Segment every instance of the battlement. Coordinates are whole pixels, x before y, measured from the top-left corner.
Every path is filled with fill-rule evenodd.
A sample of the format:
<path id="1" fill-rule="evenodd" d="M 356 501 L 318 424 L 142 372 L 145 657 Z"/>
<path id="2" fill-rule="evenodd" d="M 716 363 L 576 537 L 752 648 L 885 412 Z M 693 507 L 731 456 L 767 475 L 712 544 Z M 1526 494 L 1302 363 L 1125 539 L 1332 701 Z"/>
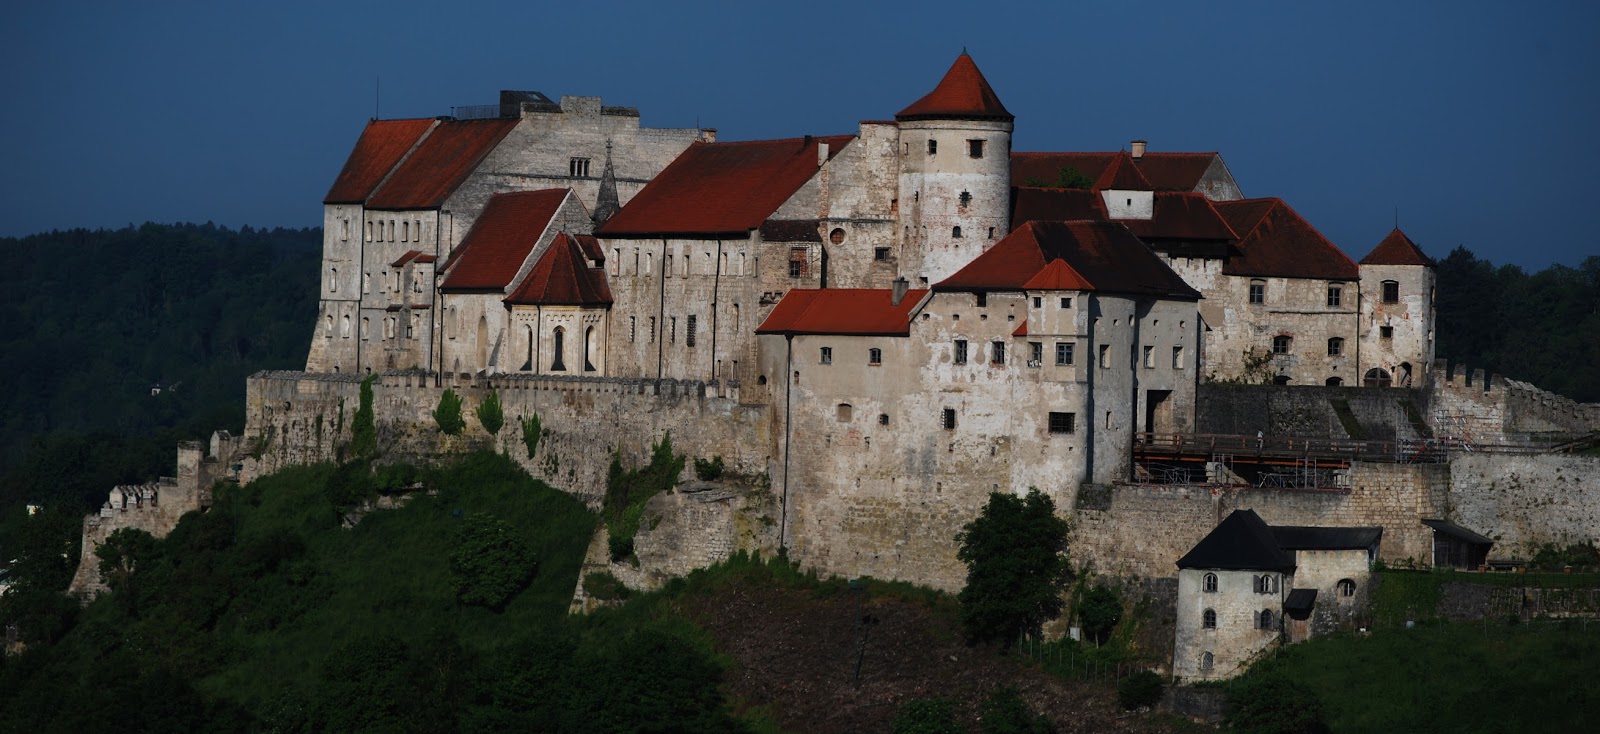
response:
<path id="1" fill-rule="evenodd" d="M 1578 402 L 1527 383 L 1463 364 L 1451 364 L 1441 359 L 1433 364 L 1433 421 L 1447 433 L 1471 437 L 1473 441 L 1494 444 L 1518 443 L 1529 444 L 1600 431 L 1600 404 Z"/>

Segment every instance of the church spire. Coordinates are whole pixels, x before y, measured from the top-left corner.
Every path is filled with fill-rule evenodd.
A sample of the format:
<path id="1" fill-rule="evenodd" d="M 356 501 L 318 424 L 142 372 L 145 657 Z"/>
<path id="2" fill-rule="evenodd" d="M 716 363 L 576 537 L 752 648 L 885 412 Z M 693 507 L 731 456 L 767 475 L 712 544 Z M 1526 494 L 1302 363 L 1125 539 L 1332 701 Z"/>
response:
<path id="1" fill-rule="evenodd" d="M 608 138 L 606 145 L 606 156 L 594 213 L 592 218 L 596 226 L 602 225 L 614 215 L 620 208 L 615 176 L 611 157 L 612 143 Z"/>

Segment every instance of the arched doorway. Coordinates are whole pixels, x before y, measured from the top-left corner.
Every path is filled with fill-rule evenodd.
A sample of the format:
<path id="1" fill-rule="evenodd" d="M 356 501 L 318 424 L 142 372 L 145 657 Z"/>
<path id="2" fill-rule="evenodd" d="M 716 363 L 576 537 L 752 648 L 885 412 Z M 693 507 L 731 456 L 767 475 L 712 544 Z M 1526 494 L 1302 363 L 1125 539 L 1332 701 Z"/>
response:
<path id="1" fill-rule="evenodd" d="M 1392 379 L 1390 373 L 1386 370 L 1377 367 L 1367 370 L 1363 379 L 1363 386 L 1368 387 L 1390 387 L 1392 383 Z"/>

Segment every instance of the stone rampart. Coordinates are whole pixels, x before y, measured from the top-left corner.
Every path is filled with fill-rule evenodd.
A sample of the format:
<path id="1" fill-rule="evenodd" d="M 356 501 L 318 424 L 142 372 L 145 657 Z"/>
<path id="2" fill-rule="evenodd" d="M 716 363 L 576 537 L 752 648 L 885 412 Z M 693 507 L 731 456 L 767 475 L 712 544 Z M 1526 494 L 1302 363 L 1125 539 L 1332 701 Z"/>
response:
<path id="1" fill-rule="evenodd" d="M 1262 385 L 1203 383 L 1197 391 L 1197 432 L 1209 434 L 1254 435 L 1259 431 L 1268 436 L 1374 440 L 1409 440 L 1426 437 L 1416 424 L 1416 420 L 1425 420 L 1429 396 L 1426 391 L 1401 388 L 1366 388 L 1299 385 Z"/>
<path id="2" fill-rule="evenodd" d="M 1434 367 L 1430 403 L 1432 410 L 1431 418 L 1443 434 L 1460 437 L 1470 442 L 1489 444 L 1523 444 L 1542 437 L 1559 437 L 1600 431 L 1600 403 L 1580 403 L 1524 382 L 1460 365 L 1449 365 L 1441 359 Z"/>
<path id="3" fill-rule="evenodd" d="M 1450 521 L 1496 540 L 1490 558 L 1529 558 L 1540 545 L 1600 542 L 1600 456 L 1475 454 L 1457 457 L 1450 463 Z"/>

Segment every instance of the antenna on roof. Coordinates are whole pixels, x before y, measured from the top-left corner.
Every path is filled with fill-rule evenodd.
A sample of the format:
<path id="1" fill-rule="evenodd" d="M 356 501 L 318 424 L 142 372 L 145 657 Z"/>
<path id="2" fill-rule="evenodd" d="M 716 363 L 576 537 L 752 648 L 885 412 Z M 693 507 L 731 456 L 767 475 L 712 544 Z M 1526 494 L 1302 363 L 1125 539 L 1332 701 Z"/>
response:
<path id="1" fill-rule="evenodd" d="M 380 118 L 381 83 L 381 76 L 377 76 L 375 79 L 375 88 L 374 115 L 373 119 L 376 120 Z"/>
<path id="2" fill-rule="evenodd" d="M 1395 206 L 1394 211 L 1394 228 L 1398 231 L 1398 206 Z"/>

